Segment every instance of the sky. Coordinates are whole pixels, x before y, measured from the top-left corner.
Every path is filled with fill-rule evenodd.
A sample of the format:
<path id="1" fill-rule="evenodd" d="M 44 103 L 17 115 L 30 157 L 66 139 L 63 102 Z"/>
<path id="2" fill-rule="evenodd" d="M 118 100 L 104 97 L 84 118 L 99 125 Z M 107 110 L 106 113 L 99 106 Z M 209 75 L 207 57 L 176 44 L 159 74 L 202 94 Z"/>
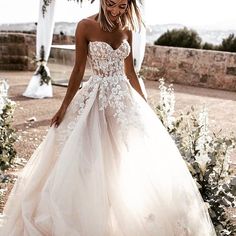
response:
<path id="1" fill-rule="evenodd" d="M 146 16 L 145 16 L 147 24 L 171 24 L 175 23 L 193 27 L 208 28 L 226 30 L 236 30 L 236 0 L 162 0 L 146 0 L 145 7 Z M 12 23 L 35 22 L 37 21 L 39 12 L 39 0 L 0 0 L 0 23 Z M 92 5 L 85 3 L 83 9 L 76 2 L 64 0 L 57 0 L 57 6 L 55 16 L 55 21 L 77 22 L 82 18 L 95 13 L 98 11 L 98 6 L 99 0 L 97 0 Z"/>

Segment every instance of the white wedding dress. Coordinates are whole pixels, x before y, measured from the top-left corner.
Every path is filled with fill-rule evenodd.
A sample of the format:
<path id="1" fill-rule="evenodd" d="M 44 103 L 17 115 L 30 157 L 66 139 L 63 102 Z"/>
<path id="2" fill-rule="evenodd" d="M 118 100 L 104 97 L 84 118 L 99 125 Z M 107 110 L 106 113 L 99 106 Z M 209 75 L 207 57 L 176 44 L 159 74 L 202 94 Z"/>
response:
<path id="1" fill-rule="evenodd" d="M 5 218 L 4 226 L 0 229 L 0 235 L 5 236 L 214 236 L 215 232 L 208 214 L 207 208 L 174 142 L 154 112 L 136 91 L 131 86 L 124 73 L 124 60 L 130 52 L 130 47 L 127 41 L 123 41 L 119 47 L 115 49 L 105 42 L 96 41 L 89 43 L 88 56 L 93 71 L 93 75 L 81 90 L 77 92 L 68 109 L 63 121 L 58 128 L 51 127 L 45 139 L 37 149 L 20 175 L 11 193 L 4 210 Z"/>

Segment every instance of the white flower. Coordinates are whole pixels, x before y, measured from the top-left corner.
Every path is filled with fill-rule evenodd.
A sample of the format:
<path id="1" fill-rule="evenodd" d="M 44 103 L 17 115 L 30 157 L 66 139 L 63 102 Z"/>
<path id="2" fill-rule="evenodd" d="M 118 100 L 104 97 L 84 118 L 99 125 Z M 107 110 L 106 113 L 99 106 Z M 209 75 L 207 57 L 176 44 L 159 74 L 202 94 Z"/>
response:
<path id="1" fill-rule="evenodd" d="M 204 154 L 196 156 L 196 160 L 198 163 L 200 167 L 204 174 L 206 170 L 206 165 L 210 160 L 210 159 L 207 154 Z"/>
<path id="2" fill-rule="evenodd" d="M 1 102 L 1 98 L 0 100 L 0 116 L 3 112 L 3 109 L 5 105 L 2 103 Z"/>
<path id="3" fill-rule="evenodd" d="M 175 103 L 175 98 L 173 86 L 171 83 L 168 87 L 165 86 L 164 79 L 162 78 L 159 80 L 160 84 L 159 86 L 160 90 L 160 105 L 161 109 L 163 112 L 163 122 L 165 126 L 171 129 L 173 128 L 173 123 L 175 120 L 174 116 L 173 118 Z"/>
<path id="4" fill-rule="evenodd" d="M 117 95 L 118 93 L 119 92 L 117 87 L 113 87 L 115 88 L 112 88 L 112 94 Z"/>

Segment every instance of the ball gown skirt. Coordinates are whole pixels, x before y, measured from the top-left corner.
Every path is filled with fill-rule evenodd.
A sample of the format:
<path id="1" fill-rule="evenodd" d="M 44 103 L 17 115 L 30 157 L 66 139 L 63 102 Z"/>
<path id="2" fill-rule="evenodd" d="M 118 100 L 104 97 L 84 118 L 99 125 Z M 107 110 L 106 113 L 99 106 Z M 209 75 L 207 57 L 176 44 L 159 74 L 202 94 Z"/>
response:
<path id="1" fill-rule="evenodd" d="M 6 236 L 214 236 L 215 232 L 205 204 L 191 175 L 174 142 L 154 112 L 142 98 L 131 86 L 124 73 L 124 60 L 130 53 L 129 43 L 125 41 L 115 50 L 106 42 L 95 41 L 88 44 L 88 57 L 93 71 L 93 75 L 81 90 L 77 92 L 67 110 L 65 117 L 58 128 L 51 127 L 46 137 L 34 153 L 17 180 L 6 204 L 4 211 L 5 220 L 0 230 L 0 235 Z"/>

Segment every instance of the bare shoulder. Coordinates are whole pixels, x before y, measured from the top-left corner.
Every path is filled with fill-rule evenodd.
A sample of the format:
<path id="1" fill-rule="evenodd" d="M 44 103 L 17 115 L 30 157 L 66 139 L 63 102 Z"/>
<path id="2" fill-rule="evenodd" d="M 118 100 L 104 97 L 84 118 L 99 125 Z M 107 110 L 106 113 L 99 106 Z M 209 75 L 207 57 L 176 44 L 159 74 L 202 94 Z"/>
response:
<path id="1" fill-rule="evenodd" d="M 92 15 L 86 18 L 88 20 L 89 20 L 93 22 L 97 22 L 96 18 L 97 19 L 98 18 L 98 14 L 93 14 L 95 15 Z"/>
<path id="2" fill-rule="evenodd" d="M 126 36 L 129 43 L 132 43 L 132 29 L 131 31 L 128 27 L 124 29 L 124 33 Z"/>
<path id="3" fill-rule="evenodd" d="M 82 20 L 78 22 L 76 29 L 75 34 L 76 37 L 81 36 L 86 36 L 87 30 L 87 25 L 88 25 L 86 20 L 84 19 L 82 19 Z"/>
<path id="4" fill-rule="evenodd" d="M 97 18 L 97 14 L 93 15 L 92 15 L 88 17 L 83 19 L 84 20 L 79 21 L 84 25 L 86 26 L 84 27 L 89 27 L 89 28 L 93 27 L 92 28 L 97 26 L 98 25 L 99 25 L 96 19 Z"/>
<path id="5" fill-rule="evenodd" d="M 87 27 L 87 29 L 94 25 L 95 20 L 93 23 L 93 20 L 89 18 L 85 18 L 81 20 L 80 20 L 77 25 L 77 29 L 81 29 L 80 28 L 82 29 L 86 29 Z"/>
<path id="6" fill-rule="evenodd" d="M 77 24 L 76 33 L 76 37 L 79 34 L 81 34 L 85 36 L 87 38 L 89 38 L 90 33 L 97 29 L 98 25 L 98 23 L 95 18 L 96 16 L 97 15 L 92 15 L 92 16 L 85 18 L 78 22 L 80 23 Z"/>

